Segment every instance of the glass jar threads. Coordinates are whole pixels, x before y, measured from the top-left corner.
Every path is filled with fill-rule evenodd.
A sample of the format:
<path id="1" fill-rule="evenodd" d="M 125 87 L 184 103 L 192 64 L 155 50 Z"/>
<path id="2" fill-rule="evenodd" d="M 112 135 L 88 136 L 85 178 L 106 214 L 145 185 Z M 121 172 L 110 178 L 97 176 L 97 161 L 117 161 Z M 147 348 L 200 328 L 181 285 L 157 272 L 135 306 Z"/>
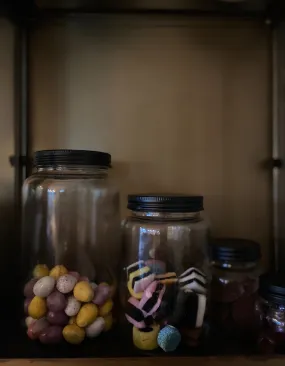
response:
<path id="1" fill-rule="evenodd" d="M 24 308 L 26 316 L 27 334 L 32 339 L 38 339 L 43 343 L 57 343 L 64 339 L 71 344 L 80 344 L 86 336 L 92 338 L 111 328 L 112 320 L 113 296 L 115 292 L 120 254 L 120 233 L 119 194 L 108 178 L 108 171 L 111 161 L 110 154 L 93 151 L 70 150 L 48 150 L 35 153 L 35 171 L 23 184 L 23 274 L 27 280 L 24 289 Z"/>
<path id="2" fill-rule="evenodd" d="M 181 341 L 190 346 L 196 346 L 201 335 L 206 308 L 209 267 L 209 262 L 207 248 L 208 244 L 209 230 L 208 226 L 202 215 L 203 207 L 203 197 L 199 196 L 171 195 L 128 195 L 128 207 L 131 211 L 130 215 L 125 221 L 123 227 L 123 240 L 125 265 L 122 284 L 122 293 L 125 316 L 132 329 L 133 343 L 138 349 L 151 351 L 159 347 L 166 352 L 174 351 Z"/>
<path id="3" fill-rule="evenodd" d="M 262 353 L 284 353 L 285 345 L 285 277 L 284 273 L 263 274 L 260 278 L 260 287 L 259 292 L 260 296 L 259 303 L 261 314 L 261 330 L 258 342 L 259 351 Z"/>
<path id="4" fill-rule="evenodd" d="M 250 240 L 238 239 L 220 239 L 214 241 L 211 246 L 212 258 L 212 274 L 211 291 L 210 314 L 212 329 L 216 335 L 225 339 L 238 339 L 246 342 L 250 340 L 256 340 L 259 322 L 259 313 L 257 307 L 257 302 L 260 270 L 259 265 L 259 260 L 261 256 L 259 244 Z"/>

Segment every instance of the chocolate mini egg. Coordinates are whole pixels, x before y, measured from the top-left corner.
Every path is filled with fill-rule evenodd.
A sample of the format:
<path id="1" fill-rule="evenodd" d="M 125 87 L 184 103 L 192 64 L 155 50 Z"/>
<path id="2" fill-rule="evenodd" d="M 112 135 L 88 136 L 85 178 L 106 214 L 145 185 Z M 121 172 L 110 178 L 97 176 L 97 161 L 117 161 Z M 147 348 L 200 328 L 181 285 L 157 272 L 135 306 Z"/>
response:
<path id="1" fill-rule="evenodd" d="M 54 278 L 49 276 L 46 276 L 39 279 L 34 286 L 33 291 L 35 296 L 41 297 L 44 298 L 49 296 L 53 290 L 55 286 L 55 280 Z"/>
<path id="2" fill-rule="evenodd" d="M 111 289 L 109 285 L 105 283 L 100 283 L 95 290 L 95 295 L 92 301 L 97 305 L 101 306 L 102 305 L 110 298 L 111 294 Z"/>
<path id="3" fill-rule="evenodd" d="M 101 334 L 105 327 L 105 322 L 104 318 L 100 317 L 98 317 L 95 321 L 86 328 L 86 336 L 90 338 L 93 338 L 98 336 Z"/>
<path id="4" fill-rule="evenodd" d="M 40 264 L 36 265 L 33 271 L 33 275 L 35 278 L 39 278 L 47 276 L 49 276 L 49 267 L 48 269 L 47 265 L 43 264 Z"/>
<path id="5" fill-rule="evenodd" d="M 43 298 L 36 296 L 32 299 L 32 300 L 28 308 L 28 310 L 29 316 L 30 316 L 35 319 L 39 319 L 45 316 L 47 309 L 46 300 Z"/>
<path id="6" fill-rule="evenodd" d="M 29 282 L 27 282 L 24 288 L 24 296 L 28 298 L 32 298 L 34 297 L 34 293 L 33 291 L 34 285 L 37 283 L 38 279 L 36 278 L 31 279 Z"/>
<path id="7" fill-rule="evenodd" d="M 110 299 L 106 301 L 99 309 L 99 316 L 103 317 L 107 315 L 109 313 L 110 313 L 113 307 L 113 305 L 114 305 L 112 300 Z"/>
<path id="8" fill-rule="evenodd" d="M 105 322 L 104 331 L 105 332 L 109 331 L 112 327 L 113 323 L 113 317 L 111 312 L 105 316 L 104 319 Z"/>
<path id="9" fill-rule="evenodd" d="M 30 303 L 32 300 L 32 298 L 27 298 L 26 300 L 25 298 L 24 305 L 24 313 L 27 314 L 28 314 L 28 308 L 30 304 Z"/>
<path id="10" fill-rule="evenodd" d="M 79 311 L 81 306 L 81 302 L 78 301 L 73 295 L 69 296 L 67 300 L 67 304 L 65 309 L 65 313 L 69 316 L 72 316 L 70 317 L 77 315 Z"/>
<path id="11" fill-rule="evenodd" d="M 80 274 L 79 273 L 74 271 L 70 271 L 68 274 L 73 276 L 74 277 L 78 280 L 79 280 L 80 276 Z"/>
<path id="12" fill-rule="evenodd" d="M 79 326 L 75 324 L 71 324 L 66 326 L 65 327 L 63 330 L 63 336 L 65 340 L 69 343 L 74 344 L 81 344 L 85 337 L 85 330 L 79 327 Z"/>
<path id="13" fill-rule="evenodd" d="M 138 349 L 150 351 L 155 349 L 159 347 L 158 346 L 157 339 L 160 328 L 160 326 L 155 324 L 154 325 L 143 329 L 138 329 L 135 327 L 133 327 L 133 342 L 134 344 Z"/>
<path id="14" fill-rule="evenodd" d="M 74 288 L 77 282 L 77 279 L 73 276 L 69 274 L 68 274 L 61 276 L 58 278 L 56 286 L 58 291 L 64 294 L 70 293 Z"/>
<path id="15" fill-rule="evenodd" d="M 85 302 L 89 302 L 93 299 L 94 295 L 94 292 L 89 282 L 83 281 L 79 281 L 75 286 L 73 292 L 74 296 L 78 301 Z"/>
<path id="16" fill-rule="evenodd" d="M 47 318 L 48 322 L 52 325 L 57 325 L 64 326 L 68 324 L 69 318 L 65 313 L 64 311 L 52 312 L 54 311 L 49 311 L 47 314 Z"/>
<path id="17" fill-rule="evenodd" d="M 86 327 L 94 322 L 98 315 L 98 308 L 95 304 L 91 303 L 87 303 L 89 304 L 84 304 L 79 311 L 76 318 L 76 322 L 79 327 Z"/>
<path id="18" fill-rule="evenodd" d="M 62 327 L 57 325 L 52 325 L 47 328 L 42 332 L 41 333 L 39 337 L 40 342 L 44 344 L 57 344 L 61 342 L 63 337 L 62 336 Z"/>
<path id="19" fill-rule="evenodd" d="M 64 295 L 58 291 L 56 290 L 54 290 L 47 298 L 47 307 L 52 311 L 60 311 L 65 309 L 67 302 L 67 301 Z"/>
<path id="20" fill-rule="evenodd" d="M 29 316 L 25 319 L 25 323 L 28 329 L 36 320 L 37 319 L 34 319 L 30 316 Z"/>
<path id="21" fill-rule="evenodd" d="M 40 318 L 42 319 L 36 320 L 29 326 L 29 331 L 28 329 L 29 334 L 28 334 L 31 339 L 37 339 L 43 331 L 49 327 L 49 324 L 45 318 Z"/>
<path id="22" fill-rule="evenodd" d="M 68 271 L 65 266 L 61 265 L 56 265 L 58 266 L 53 267 L 51 270 L 49 275 L 57 280 L 59 277 L 64 275 L 68 273 Z"/>

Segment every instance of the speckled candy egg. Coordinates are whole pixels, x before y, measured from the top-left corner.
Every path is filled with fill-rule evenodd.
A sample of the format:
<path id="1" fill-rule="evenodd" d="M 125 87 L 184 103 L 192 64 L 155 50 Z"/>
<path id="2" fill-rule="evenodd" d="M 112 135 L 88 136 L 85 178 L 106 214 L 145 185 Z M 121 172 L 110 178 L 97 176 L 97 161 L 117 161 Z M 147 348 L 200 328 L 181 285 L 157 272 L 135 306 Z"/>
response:
<path id="1" fill-rule="evenodd" d="M 36 265 L 33 271 L 33 276 L 36 278 L 41 278 L 49 275 L 49 267 L 48 269 L 47 265 L 43 264 L 39 264 L 37 265 Z"/>
<path id="2" fill-rule="evenodd" d="M 29 282 L 27 282 L 24 288 L 24 296 L 28 298 L 32 298 L 34 297 L 34 293 L 33 291 L 34 285 L 37 283 L 38 279 L 36 278 L 31 279 Z"/>
<path id="3" fill-rule="evenodd" d="M 67 301 L 64 295 L 58 291 L 56 290 L 54 290 L 47 298 L 47 306 L 50 311 L 61 311 L 65 309 L 67 302 Z"/>
<path id="4" fill-rule="evenodd" d="M 77 315 L 80 309 L 81 305 L 81 304 L 74 296 L 70 296 L 67 301 L 67 305 L 65 309 L 65 313 L 69 316 L 71 317 Z"/>
<path id="5" fill-rule="evenodd" d="M 65 340 L 69 343 L 74 344 L 81 344 L 85 337 L 85 330 L 79 327 L 78 325 L 74 324 L 69 324 L 71 325 L 67 325 L 63 330 L 63 336 Z"/>
<path id="6" fill-rule="evenodd" d="M 47 328 L 40 334 L 39 339 L 41 343 L 46 344 L 57 344 L 61 342 L 63 338 L 62 335 L 63 328 L 62 327 L 57 325 L 52 325 L 54 326 L 50 326 Z"/>
<path id="7" fill-rule="evenodd" d="M 45 315 L 47 311 L 46 300 L 43 298 L 36 296 L 35 296 L 30 303 L 28 310 L 29 316 L 30 316 L 35 319 L 39 319 L 45 316 Z"/>
<path id="8" fill-rule="evenodd" d="M 52 325 L 59 325 L 64 326 L 68 324 L 69 318 L 65 313 L 64 311 L 52 312 L 54 311 L 49 311 L 47 314 L 47 318 L 48 322 Z"/>
<path id="9" fill-rule="evenodd" d="M 68 273 L 68 271 L 65 266 L 61 265 L 56 265 L 58 266 L 53 267 L 50 272 L 49 275 L 57 280 L 59 277 L 64 275 Z"/>
<path id="10" fill-rule="evenodd" d="M 55 286 L 55 280 L 54 278 L 49 276 L 46 276 L 39 279 L 34 286 L 33 291 L 35 296 L 41 297 L 44 298 L 49 296 L 53 290 Z"/>
<path id="11" fill-rule="evenodd" d="M 58 278 L 56 287 L 58 291 L 64 294 L 66 294 L 72 291 L 77 282 L 77 279 L 73 276 L 69 274 L 65 275 L 64 275 Z"/>
<path id="12" fill-rule="evenodd" d="M 93 299 L 94 295 L 94 292 L 89 282 L 84 281 L 80 281 L 75 285 L 73 293 L 75 298 L 79 301 L 84 302 L 89 302 Z"/>
<path id="13" fill-rule="evenodd" d="M 86 328 L 86 336 L 90 338 L 93 338 L 98 336 L 101 334 L 105 327 L 105 323 L 104 318 L 100 317 L 98 317 L 95 321 Z"/>
<path id="14" fill-rule="evenodd" d="M 98 309 L 96 305 L 92 303 L 87 303 L 89 304 L 84 304 L 79 311 L 79 312 L 76 318 L 76 322 L 79 327 L 85 327 L 93 323 L 97 317 L 98 315 Z"/>

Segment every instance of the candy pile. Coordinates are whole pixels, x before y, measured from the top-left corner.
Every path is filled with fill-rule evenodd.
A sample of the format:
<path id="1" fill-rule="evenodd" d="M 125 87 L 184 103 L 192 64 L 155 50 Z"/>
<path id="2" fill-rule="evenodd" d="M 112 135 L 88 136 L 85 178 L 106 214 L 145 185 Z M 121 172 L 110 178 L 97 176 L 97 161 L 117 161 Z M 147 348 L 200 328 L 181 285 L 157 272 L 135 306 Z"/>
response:
<path id="1" fill-rule="evenodd" d="M 217 330 L 228 338 L 238 338 L 245 340 L 255 339 L 258 331 L 259 315 L 256 309 L 256 303 L 258 296 L 257 292 L 258 288 L 258 279 L 245 277 L 241 281 L 233 280 L 221 279 L 214 277 L 211 286 L 211 319 Z"/>
<path id="2" fill-rule="evenodd" d="M 29 316 L 26 318 L 27 334 L 32 340 L 39 339 L 41 343 L 48 344 L 58 343 L 64 338 L 68 343 L 75 344 L 79 344 L 83 341 L 85 337 L 93 338 L 98 336 L 101 332 L 110 330 L 113 322 L 112 314 L 113 302 L 111 298 L 112 294 L 112 288 L 106 283 L 96 284 L 85 277 L 81 277 L 78 272 L 70 272 L 62 265 L 58 265 L 49 270 L 47 266 L 43 264 L 39 264 L 34 268 L 33 277 L 24 287 L 24 294 L 26 298 L 24 304 L 25 313 Z"/>
<path id="3" fill-rule="evenodd" d="M 133 342 L 136 347 L 142 350 L 153 350 L 159 347 L 166 352 L 170 352 L 175 350 L 181 342 L 180 328 L 193 329 L 202 327 L 206 306 L 206 276 L 199 270 L 192 267 L 188 269 L 178 277 L 175 272 L 167 272 L 166 265 L 163 261 L 152 259 L 145 261 L 141 260 L 132 264 L 126 268 L 127 276 L 127 287 L 131 296 L 128 300 L 125 309 L 125 315 L 129 323 L 133 324 Z"/>

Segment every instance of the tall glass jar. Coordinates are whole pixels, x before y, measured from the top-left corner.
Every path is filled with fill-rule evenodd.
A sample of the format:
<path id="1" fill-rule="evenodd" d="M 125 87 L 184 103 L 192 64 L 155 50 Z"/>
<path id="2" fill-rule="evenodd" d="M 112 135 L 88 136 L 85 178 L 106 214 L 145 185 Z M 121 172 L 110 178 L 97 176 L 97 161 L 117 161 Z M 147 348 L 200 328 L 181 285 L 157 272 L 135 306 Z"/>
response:
<path id="1" fill-rule="evenodd" d="M 167 195 L 128 195 L 128 207 L 131 211 L 130 216 L 125 220 L 123 228 L 124 258 L 125 262 L 121 292 L 126 320 L 130 323 L 128 336 L 132 337 L 134 346 L 142 350 L 151 351 L 159 347 L 167 352 L 175 350 L 181 341 L 190 346 L 196 346 L 203 331 L 203 324 L 206 307 L 207 289 L 209 278 L 209 262 L 207 249 L 209 233 L 209 227 L 203 216 L 203 197 L 199 196 Z"/>
<path id="2" fill-rule="evenodd" d="M 249 240 L 239 239 L 220 239 L 214 241 L 211 246 L 212 266 L 212 273 L 210 311 L 210 317 L 213 331 L 216 337 L 220 337 L 226 340 L 252 341 L 257 340 L 259 320 L 259 314 L 257 306 L 257 302 L 260 270 L 259 263 L 260 255 L 260 247 L 258 243 Z"/>
<path id="3" fill-rule="evenodd" d="M 261 313 L 262 326 L 258 341 L 259 351 L 262 353 L 284 353 L 285 349 L 285 277 L 284 273 L 272 273 L 263 275 L 260 278 L 260 286 L 259 293 L 260 295 L 259 302 Z"/>
<path id="4" fill-rule="evenodd" d="M 117 279 L 120 254 L 120 233 L 119 194 L 108 178 L 108 171 L 111 161 L 110 154 L 93 151 L 70 150 L 49 150 L 35 152 L 35 171 L 23 184 L 23 246 L 22 250 L 23 268 L 23 276 L 27 281 L 24 287 L 24 308 L 26 315 L 27 334 L 32 339 L 38 339 L 43 343 L 57 343 L 64 339 L 71 344 L 81 343 L 85 337 L 93 338 L 103 331 L 110 329 L 112 322 L 113 297 Z"/>

